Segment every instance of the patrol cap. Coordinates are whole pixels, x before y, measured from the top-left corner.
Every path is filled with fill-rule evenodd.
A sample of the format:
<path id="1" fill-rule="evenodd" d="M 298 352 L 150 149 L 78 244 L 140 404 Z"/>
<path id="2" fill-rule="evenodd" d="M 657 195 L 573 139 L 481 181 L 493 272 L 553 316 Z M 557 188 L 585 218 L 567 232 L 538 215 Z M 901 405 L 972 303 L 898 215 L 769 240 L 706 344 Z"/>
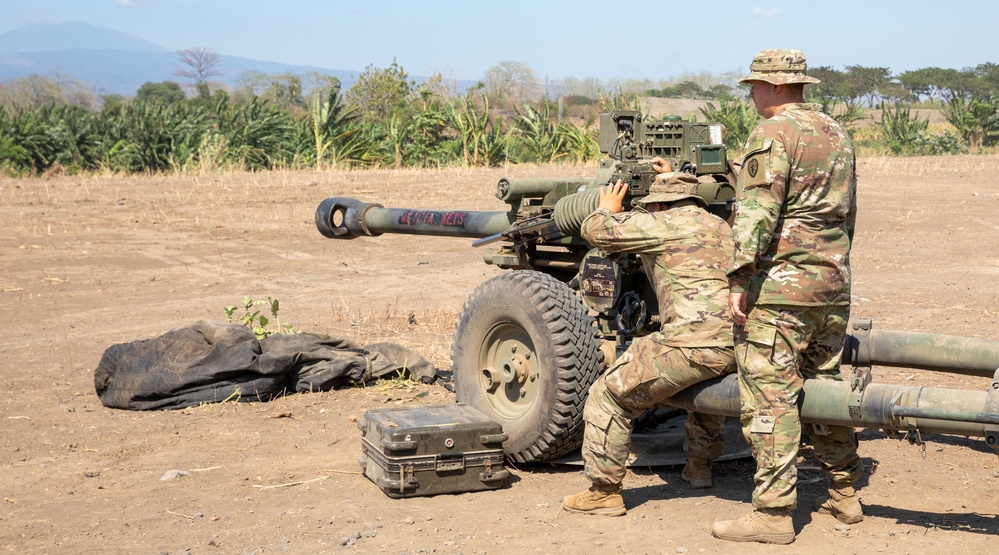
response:
<path id="1" fill-rule="evenodd" d="M 707 206 L 707 202 L 697 194 L 698 182 L 696 177 L 689 174 L 677 172 L 658 174 L 649 189 L 649 194 L 635 202 L 642 205 L 655 202 L 667 203 L 689 198 L 696 200 L 703 206 Z"/>
<path id="2" fill-rule="evenodd" d="M 760 52 L 755 56 L 750 66 L 750 74 L 738 82 L 762 81 L 777 85 L 796 83 L 816 84 L 821 81 L 806 75 L 806 59 L 802 51 L 791 49 L 767 49 Z"/>

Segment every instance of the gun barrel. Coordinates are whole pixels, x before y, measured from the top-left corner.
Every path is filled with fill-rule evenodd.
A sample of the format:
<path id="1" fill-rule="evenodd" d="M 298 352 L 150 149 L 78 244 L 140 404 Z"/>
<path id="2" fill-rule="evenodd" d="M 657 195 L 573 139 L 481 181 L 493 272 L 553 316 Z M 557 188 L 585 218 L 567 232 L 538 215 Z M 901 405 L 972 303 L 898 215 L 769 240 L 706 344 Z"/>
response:
<path id="1" fill-rule="evenodd" d="M 819 380 L 805 380 L 798 404 L 802 422 L 855 427 L 868 427 L 899 431 L 916 430 L 923 433 L 985 437 L 991 447 L 998 448 L 999 434 L 996 429 L 998 392 L 957 390 L 886 384 L 868 384 L 862 392 L 854 391 L 849 381 Z M 734 374 L 690 386 L 665 402 L 676 408 L 732 417 L 740 417 L 740 404 L 738 376 Z"/>
<path id="2" fill-rule="evenodd" d="M 886 384 L 860 383 L 856 380 L 806 380 L 798 403 L 802 422 L 844 426 L 880 428 L 897 431 L 917 430 L 922 433 L 984 437 L 991 447 L 999 449 L 999 342 L 965 337 L 871 329 L 870 320 L 856 319 L 847 336 L 842 363 L 863 367 L 873 365 L 911 368 L 993 378 L 990 386 L 984 392 Z M 672 407 L 734 417 L 740 416 L 740 395 L 737 375 L 731 375 L 692 386 L 667 401 Z"/>
<path id="3" fill-rule="evenodd" d="M 855 322 L 848 336 L 842 363 L 858 366 L 876 365 L 938 371 L 971 376 L 992 377 L 999 368 L 999 342 L 983 339 L 944 335 L 885 330 L 871 330 L 869 325 L 859 325 Z"/>
<path id="4" fill-rule="evenodd" d="M 501 211 L 489 212 L 450 210 L 445 211 L 399 208 L 386 208 L 376 203 L 369 203 L 346 197 L 330 197 L 321 202 L 317 209 L 315 219 L 318 230 L 326 237 L 336 239 L 351 239 L 363 236 L 376 236 L 387 233 L 474 238 L 488 237 L 505 231 L 511 226 L 510 213 Z"/>
<path id="5" fill-rule="evenodd" d="M 543 197 L 557 187 L 564 187 L 574 189 L 592 183 L 592 178 L 529 178 L 513 179 L 504 177 L 499 180 L 496 197 L 506 202 L 511 202 L 519 200 L 526 196 L 534 196 Z"/>

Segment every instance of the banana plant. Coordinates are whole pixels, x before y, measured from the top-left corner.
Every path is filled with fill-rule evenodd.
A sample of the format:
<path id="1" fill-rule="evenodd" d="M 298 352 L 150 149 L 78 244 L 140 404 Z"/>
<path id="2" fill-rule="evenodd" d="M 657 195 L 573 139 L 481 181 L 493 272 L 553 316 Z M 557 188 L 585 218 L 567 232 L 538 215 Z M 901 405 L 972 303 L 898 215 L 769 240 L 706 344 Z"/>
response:
<path id="1" fill-rule="evenodd" d="M 410 138 L 410 134 L 412 129 L 412 120 L 408 121 L 404 121 L 398 114 L 392 114 L 386 124 L 384 142 L 389 151 L 389 156 L 391 157 L 393 165 L 398 169 L 404 167 L 404 150 L 406 145 Z"/>
<path id="2" fill-rule="evenodd" d="M 328 163 L 333 169 L 339 165 L 370 165 L 375 159 L 375 146 L 368 135 L 362 133 L 359 124 L 360 113 L 356 109 L 346 106 L 337 87 L 330 89 L 324 97 L 318 94 L 312 97 L 310 109 L 311 126 L 316 150 L 316 170 L 320 169 Z"/>
<path id="3" fill-rule="evenodd" d="M 892 104 L 884 103 L 880 125 L 884 140 L 886 140 L 888 149 L 894 154 L 910 154 L 915 152 L 916 146 L 927 131 L 929 124 L 929 120 L 920 118 L 912 113 L 909 105 L 900 103 Z"/>
<path id="4" fill-rule="evenodd" d="M 565 119 L 560 121 L 556 127 L 555 132 L 562 137 L 567 155 L 570 160 L 577 163 L 583 163 L 599 159 L 600 155 L 597 137 L 598 130 L 593 127 L 596 117 L 592 114 L 580 127 Z"/>
<path id="5" fill-rule="evenodd" d="M 724 145 L 732 151 L 742 151 L 749 136 L 759 119 L 758 113 L 753 105 L 749 102 L 732 99 L 722 98 L 717 107 L 710 102 L 700 109 L 707 121 L 722 123 L 725 127 L 725 135 L 723 139 Z"/>
<path id="6" fill-rule="evenodd" d="M 967 141 L 972 148 L 979 149 L 984 146 L 991 146 L 999 143 L 999 97 L 974 97 L 969 100 L 959 96 L 955 96 L 948 101 L 944 108 L 943 113 L 946 120 L 957 129 L 963 140 Z"/>
<path id="7" fill-rule="evenodd" d="M 475 167 L 485 165 L 481 150 L 483 146 L 483 140 L 490 128 L 488 115 L 489 105 L 489 98 L 484 95 L 478 96 L 471 93 L 465 96 L 459 97 L 452 102 L 444 105 L 446 121 L 457 133 L 461 143 L 461 152 L 464 166 Z"/>
<path id="8" fill-rule="evenodd" d="M 551 105 L 545 99 L 539 110 L 525 103 L 522 108 L 516 108 L 517 116 L 515 120 L 515 133 L 527 151 L 537 163 L 552 163 L 567 156 L 566 147 L 566 141 L 564 135 L 556 132 L 556 124 L 553 117 Z"/>

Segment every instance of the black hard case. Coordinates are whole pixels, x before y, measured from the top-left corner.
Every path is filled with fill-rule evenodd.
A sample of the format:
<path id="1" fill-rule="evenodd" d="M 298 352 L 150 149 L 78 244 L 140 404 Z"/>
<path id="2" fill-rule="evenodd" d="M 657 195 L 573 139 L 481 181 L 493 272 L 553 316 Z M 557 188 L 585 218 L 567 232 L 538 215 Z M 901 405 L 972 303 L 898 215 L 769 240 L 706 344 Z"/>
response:
<path id="1" fill-rule="evenodd" d="M 500 425 L 473 408 L 462 403 L 367 410 L 357 424 L 362 432 L 362 455 L 357 459 L 365 475 L 390 497 L 397 498 L 477 491 L 500 488 L 510 473 L 505 469 L 502 444 L 507 438 Z"/>

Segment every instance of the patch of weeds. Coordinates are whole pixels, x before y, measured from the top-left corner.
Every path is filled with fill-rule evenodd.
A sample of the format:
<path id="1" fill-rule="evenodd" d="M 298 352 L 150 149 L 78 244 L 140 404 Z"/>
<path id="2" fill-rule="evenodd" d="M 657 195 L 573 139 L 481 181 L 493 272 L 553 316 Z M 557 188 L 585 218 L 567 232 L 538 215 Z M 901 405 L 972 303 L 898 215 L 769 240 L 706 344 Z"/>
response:
<path id="1" fill-rule="evenodd" d="M 266 300 L 255 300 L 250 297 L 244 297 L 241 305 L 228 306 L 223 309 L 228 322 L 232 323 L 234 320 L 251 329 L 259 340 L 274 334 L 289 334 L 300 333 L 289 324 L 281 324 L 279 316 L 279 300 L 268 296 Z M 265 304 L 269 309 L 271 317 L 270 318 L 263 314 L 256 307 Z M 242 308 L 242 313 L 237 316 L 237 312 Z M 269 328 L 273 321 L 273 327 Z"/>
<path id="2" fill-rule="evenodd" d="M 201 402 L 195 406 L 189 406 L 182 409 L 181 414 L 190 415 L 196 410 L 209 413 L 219 410 L 221 415 L 225 413 L 225 408 L 229 406 L 236 407 L 241 401 L 241 393 L 239 389 L 236 389 L 224 400 L 216 402 Z"/>
<path id="3" fill-rule="evenodd" d="M 411 390 L 416 388 L 416 382 L 412 380 L 409 374 L 408 370 L 405 366 L 397 371 L 394 377 L 387 377 L 379 378 L 374 384 L 382 390 L 394 390 L 398 389 L 407 390 Z"/>

